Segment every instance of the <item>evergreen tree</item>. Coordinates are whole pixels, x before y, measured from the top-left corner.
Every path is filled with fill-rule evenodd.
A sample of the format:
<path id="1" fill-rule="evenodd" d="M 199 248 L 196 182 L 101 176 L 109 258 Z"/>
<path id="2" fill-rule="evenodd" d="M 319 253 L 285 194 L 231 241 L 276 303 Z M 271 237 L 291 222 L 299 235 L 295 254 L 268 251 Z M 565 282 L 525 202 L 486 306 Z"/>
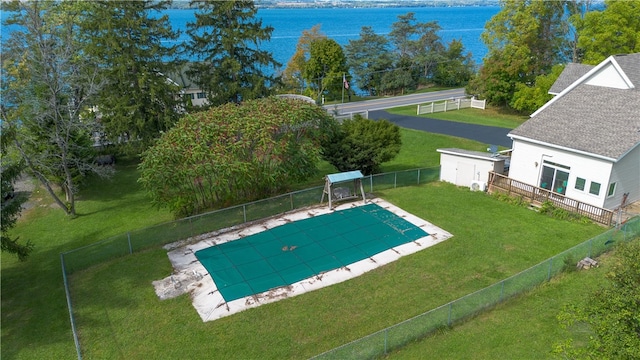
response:
<path id="1" fill-rule="evenodd" d="M 395 46 L 396 52 L 396 69 L 401 63 L 404 67 L 405 75 L 409 72 L 412 78 L 412 83 L 417 84 L 431 79 L 436 66 L 439 62 L 443 61 L 443 53 L 445 49 L 437 33 L 442 28 L 435 22 L 431 22 L 421 23 L 416 21 L 414 13 L 409 12 L 408 14 L 398 16 L 398 21 L 392 24 L 392 29 L 388 36 L 391 43 Z M 411 64 L 408 70 L 405 64 Z"/>
<path id="2" fill-rule="evenodd" d="M 179 86 L 168 78 L 169 74 L 176 70 L 175 57 L 179 49 L 177 45 L 166 45 L 178 37 L 178 33 L 173 31 L 167 15 L 155 16 L 161 11 L 167 8 L 169 1 L 142 0 L 138 1 L 96 1 L 80 3 L 86 8 L 81 23 L 84 51 L 101 69 L 101 77 L 105 84 L 96 103 L 100 121 L 112 142 L 117 142 L 124 139 L 129 148 L 137 152 L 174 125 L 178 118 L 182 107 L 178 95 L 180 90 Z"/>
<path id="3" fill-rule="evenodd" d="M 385 120 L 370 120 L 358 115 L 352 119 L 345 120 L 340 127 L 334 128 L 332 136 L 325 138 L 322 145 L 322 154 L 324 159 L 333 165 L 341 172 L 346 171 L 361 170 L 365 176 L 379 172 L 382 163 L 392 160 L 399 153 L 402 143 L 399 126 Z"/>
<path id="4" fill-rule="evenodd" d="M 447 49 L 443 53 L 443 61 L 437 65 L 434 74 L 433 81 L 437 84 L 445 86 L 457 86 L 464 85 L 473 77 L 475 65 L 470 52 L 464 55 L 464 47 L 461 41 L 457 40 L 452 40 L 449 44 Z"/>
<path id="5" fill-rule="evenodd" d="M 379 94 L 382 86 L 382 78 L 384 73 L 392 69 L 393 64 L 392 55 L 387 38 L 385 36 L 376 34 L 371 27 L 362 27 L 360 34 L 360 38 L 356 40 L 350 40 L 348 45 L 345 46 L 345 55 L 347 59 L 347 67 L 352 70 L 357 83 L 358 88 L 369 93 L 371 95 Z"/>
<path id="6" fill-rule="evenodd" d="M 16 196 L 14 189 L 13 184 L 23 171 L 24 163 L 19 157 L 15 156 L 9 152 L 10 144 L 12 144 L 15 136 L 15 128 L 11 128 L 9 123 L 3 121 L 1 125 L 2 127 L 0 134 L 0 173 L 1 195 L 2 196 L 0 208 L 1 212 L 0 227 L 0 247 L 3 252 L 7 252 L 17 256 L 19 260 L 24 261 L 33 249 L 33 244 L 28 241 L 24 244 L 18 242 L 19 238 L 14 238 L 9 235 L 9 230 L 13 228 L 22 210 L 22 205 L 26 200 L 26 196 Z M 1 117 L 5 120 L 5 115 Z"/>
<path id="7" fill-rule="evenodd" d="M 218 105 L 230 102 L 238 103 L 242 101 L 266 96 L 270 93 L 270 89 L 280 81 L 271 75 L 266 75 L 270 67 L 274 68 L 280 66 L 274 59 L 271 53 L 260 49 L 261 42 L 269 40 L 274 27 L 263 27 L 262 21 L 256 19 L 257 10 L 253 1 L 196 1 L 190 2 L 199 9 L 195 14 L 195 21 L 187 24 L 187 33 L 190 37 L 186 51 L 197 61 L 189 65 L 188 76 L 207 93 L 209 105 Z"/>

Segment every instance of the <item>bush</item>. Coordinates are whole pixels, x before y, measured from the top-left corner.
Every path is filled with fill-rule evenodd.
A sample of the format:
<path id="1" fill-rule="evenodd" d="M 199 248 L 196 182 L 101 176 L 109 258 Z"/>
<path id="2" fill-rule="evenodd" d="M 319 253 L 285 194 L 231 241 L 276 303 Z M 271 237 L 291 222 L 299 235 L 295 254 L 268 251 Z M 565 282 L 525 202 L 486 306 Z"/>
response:
<path id="1" fill-rule="evenodd" d="M 361 170 L 365 176 L 379 172 L 382 163 L 392 160 L 399 152 L 402 144 L 400 130 L 398 126 L 386 120 L 370 120 L 357 115 L 354 119 L 345 120 L 342 125 L 336 128 L 331 136 L 322 145 L 322 155 L 324 159 L 336 167 L 340 171 Z"/>

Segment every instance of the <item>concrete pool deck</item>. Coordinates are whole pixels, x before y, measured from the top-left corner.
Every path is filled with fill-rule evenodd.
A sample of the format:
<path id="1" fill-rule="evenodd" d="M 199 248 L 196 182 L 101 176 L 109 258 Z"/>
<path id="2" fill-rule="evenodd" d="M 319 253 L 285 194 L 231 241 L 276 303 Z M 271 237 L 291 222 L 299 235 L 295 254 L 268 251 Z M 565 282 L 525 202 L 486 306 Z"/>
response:
<path id="1" fill-rule="evenodd" d="M 167 245 L 168 256 L 173 268 L 173 274 L 164 279 L 152 282 L 159 299 L 166 299 L 189 293 L 194 307 L 204 322 L 218 319 L 244 310 L 298 295 L 348 280 L 396 260 L 403 256 L 409 255 L 439 243 L 453 236 L 444 230 L 381 199 L 375 198 L 366 202 L 376 204 L 422 229 L 429 235 L 387 250 L 368 258 L 337 269 L 331 270 L 286 286 L 275 288 L 268 291 L 228 302 L 223 298 L 210 275 L 196 257 L 195 252 L 206 248 L 242 238 L 291 222 L 363 205 L 363 201 L 344 203 L 329 210 L 327 205 L 302 209 L 271 218 L 204 235 Z"/>

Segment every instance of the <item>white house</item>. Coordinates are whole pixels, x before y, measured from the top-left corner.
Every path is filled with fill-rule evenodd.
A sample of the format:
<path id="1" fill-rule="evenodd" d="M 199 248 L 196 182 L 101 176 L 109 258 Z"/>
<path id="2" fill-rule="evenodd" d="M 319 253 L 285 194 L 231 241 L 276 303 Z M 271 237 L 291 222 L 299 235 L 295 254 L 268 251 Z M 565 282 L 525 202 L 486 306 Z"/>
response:
<path id="1" fill-rule="evenodd" d="M 193 106 L 203 106 L 208 104 L 206 93 L 189 78 L 186 73 L 189 66 L 189 62 L 181 67 L 179 71 L 174 73 L 169 74 L 169 76 L 173 82 L 177 83 L 181 87 L 180 95 L 190 100 Z"/>
<path id="2" fill-rule="evenodd" d="M 625 204 L 640 200 L 640 53 L 635 54 L 611 56 L 595 67 L 568 67 L 569 71 L 559 78 L 553 89 L 557 95 L 531 115 L 530 119 L 508 134 L 513 143 L 509 174 L 512 179 L 551 190 L 576 200 L 596 206 L 614 210 Z"/>

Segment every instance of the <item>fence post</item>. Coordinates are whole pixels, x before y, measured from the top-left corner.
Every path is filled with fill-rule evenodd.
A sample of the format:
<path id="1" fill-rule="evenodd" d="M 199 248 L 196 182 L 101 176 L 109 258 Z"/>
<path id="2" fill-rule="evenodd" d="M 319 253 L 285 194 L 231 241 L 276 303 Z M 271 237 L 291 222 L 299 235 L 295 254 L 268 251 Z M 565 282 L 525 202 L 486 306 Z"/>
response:
<path id="1" fill-rule="evenodd" d="M 371 174 L 370 176 L 369 174 L 370 184 L 370 192 L 373 192 L 373 184 L 372 177 L 373 179 L 373 174 Z"/>
<path id="2" fill-rule="evenodd" d="M 432 102 L 431 105 L 431 113 L 435 112 L 434 111 L 434 102 Z"/>
<path id="3" fill-rule="evenodd" d="M 394 172 L 394 188 L 398 187 L 397 186 L 397 172 Z"/>
<path id="4" fill-rule="evenodd" d="M 129 249 L 130 254 L 132 254 L 133 253 L 132 248 L 130 233 L 131 232 L 127 232 L 127 236 Z"/>
<path id="5" fill-rule="evenodd" d="M 293 195 L 292 193 L 289 194 L 290 198 L 290 209 L 293 210 L 294 210 Z"/>
<path id="6" fill-rule="evenodd" d="M 503 300 L 504 294 L 504 289 L 505 283 L 504 279 L 501 283 L 501 289 L 500 298 L 500 302 L 504 301 Z"/>
<path id="7" fill-rule="evenodd" d="M 69 286 L 64 259 L 64 255 L 62 252 L 60 255 L 64 287 L 70 319 L 71 327 L 72 332 L 76 349 L 78 360 L 82 360 L 82 355 L 78 336 L 73 311 Z"/>
<path id="8" fill-rule="evenodd" d="M 452 306 L 453 302 L 450 302 L 449 305 L 448 322 L 448 326 L 451 327 L 452 323 Z"/>
<path id="9" fill-rule="evenodd" d="M 243 204 L 243 218 L 245 224 L 247 221 L 246 206 L 246 204 Z"/>
<path id="10" fill-rule="evenodd" d="M 384 334 L 384 353 L 386 356 L 387 352 L 388 344 L 387 346 L 388 340 L 388 328 L 386 328 Z"/>
<path id="11" fill-rule="evenodd" d="M 419 186 L 420 182 L 420 169 L 418 169 L 417 172 L 417 183 Z"/>
<path id="12" fill-rule="evenodd" d="M 418 104 L 417 107 L 417 115 L 420 115 L 420 104 Z"/>
<path id="13" fill-rule="evenodd" d="M 551 277 L 553 261 L 553 257 L 549 259 L 549 263 L 548 276 L 547 281 L 550 281 Z"/>

